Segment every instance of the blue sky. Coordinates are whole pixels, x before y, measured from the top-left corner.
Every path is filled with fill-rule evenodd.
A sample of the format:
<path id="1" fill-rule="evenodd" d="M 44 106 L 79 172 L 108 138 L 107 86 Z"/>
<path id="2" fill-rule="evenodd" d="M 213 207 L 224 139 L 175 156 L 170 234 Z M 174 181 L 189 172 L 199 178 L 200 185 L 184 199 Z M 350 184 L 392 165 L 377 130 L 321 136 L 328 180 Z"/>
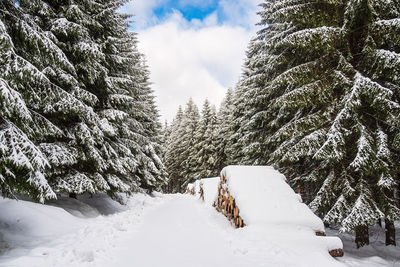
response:
<path id="1" fill-rule="evenodd" d="M 194 2 L 186 3 L 182 1 L 176 0 L 167 1 L 154 9 L 154 14 L 160 19 L 164 18 L 176 10 L 180 12 L 186 20 L 191 21 L 189 20 L 196 19 L 203 20 L 210 14 L 217 11 L 218 5 L 218 1 L 212 0 L 214 1 L 203 1 L 199 3 Z"/>
<path id="2" fill-rule="evenodd" d="M 246 49 L 249 41 L 256 31 L 255 25 L 258 21 L 257 15 L 258 5 L 263 0 L 134 0 L 127 3 L 121 11 L 134 15 L 134 23 L 130 29 L 138 33 L 139 49 L 146 57 L 150 71 L 150 77 L 156 97 L 162 120 L 171 121 L 175 114 L 179 105 L 184 106 L 191 97 L 200 108 L 206 99 L 218 107 L 229 87 L 234 87 L 239 79 Z"/>

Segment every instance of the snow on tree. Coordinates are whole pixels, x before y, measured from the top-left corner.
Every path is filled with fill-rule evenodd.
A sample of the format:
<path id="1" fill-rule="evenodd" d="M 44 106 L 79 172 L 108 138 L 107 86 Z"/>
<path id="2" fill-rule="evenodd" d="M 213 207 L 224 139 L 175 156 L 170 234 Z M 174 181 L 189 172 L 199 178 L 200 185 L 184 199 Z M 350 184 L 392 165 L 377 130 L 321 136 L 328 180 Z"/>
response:
<path id="1" fill-rule="evenodd" d="M 167 189 L 168 192 L 178 192 L 181 190 L 182 176 L 181 178 L 182 169 L 181 164 L 183 160 L 182 154 L 183 152 L 183 147 L 180 141 L 181 128 L 183 127 L 182 123 L 184 114 L 181 106 L 179 106 L 177 113 L 170 126 L 165 130 L 166 138 L 165 150 L 166 148 L 165 156 L 165 164 L 169 175 L 169 179 Z"/>
<path id="2" fill-rule="evenodd" d="M 260 115 L 257 122 L 250 120 L 251 117 L 264 107 L 265 100 L 265 96 L 260 89 L 262 88 L 265 80 L 265 55 L 261 53 L 263 46 L 262 38 L 257 37 L 251 40 L 246 53 L 247 57 L 244 64 L 242 76 L 234 91 L 233 104 L 235 108 L 233 109 L 230 126 L 233 133 L 229 139 L 229 144 L 227 150 L 229 164 L 265 164 L 265 157 L 261 156 L 266 151 L 264 145 L 258 141 L 265 135 L 264 127 L 262 122 L 263 116 Z M 257 126 L 261 128 L 256 130 Z M 256 124 L 261 123 L 261 125 Z"/>
<path id="3" fill-rule="evenodd" d="M 116 196 L 117 192 L 129 192 L 146 189 L 150 191 L 161 188 L 167 176 L 161 158 L 162 153 L 159 118 L 152 90 L 149 83 L 149 74 L 142 54 L 137 51 L 136 34 L 128 32 L 128 15 L 116 12 L 126 1 L 103 1 L 89 0 L 76 3 L 38 0 L 34 1 L 20 1 L 18 5 L 11 1 L 1 1 L 1 50 L 2 72 L 0 76 L 1 92 L 0 97 L 7 105 L 0 110 L 2 135 L 1 158 L 8 163 L 1 164 L 2 193 L 11 195 L 15 192 L 29 193 L 41 201 L 55 196 L 50 186 L 56 191 L 74 194 L 104 192 Z M 9 184 L 16 177 L 20 177 L 14 186 Z M 15 174 L 13 168 L 18 168 L 19 174 Z"/>
<path id="4" fill-rule="evenodd" d="M 56 47 L 61 60 L 50 64 L 48 54 L 38 54 L 32 59 L 44 58 L 47 66 L 43 72 L 55 85 L 68 93 L 68 97 L 61 97 L 60 106 L 66 110 L 64 114 L 60 114 L 56 117 L 49 117 L 63 133 L 59 138 L 49 138 L 42 140 L 40 146 L 45 155 L 50 158 L 51 169 L 47 172 L 46 176 L 55 190 L 72 194 L 78 194 L 86 192 L 94 192 L 110 190 L 110 186 L 105 181 L 106 177 L 102 175 L 107 166 L 107 159 L 102 154 L 102 149 L 110 147 L 105 144 L 106 136 L 115 136 L 115 130 L 107 120 L 101 118 L 94 110 L 99 101 L 98 97 L 91 91 L 93 84 L 106 74 L 100 60 L 105 56 L 101 52 L 100 48 L 93 40 L 91 33 L 92 28 L 95 23 L 90 14 L 85 14 L 82 5 L 63 4 L 41 1 L 20 1 L 20 8 L 36 21 L 44 33 L 48 36 L 54 47 Z M 38 67 L 44 63 L 36 62 Z"/>
<path id="5" fill-rule="evenodd" d="M 12 196 L 16 193 L 24 193 L 42 202 L 46 199 L 54 198 L 55 194 L 47 181 L 47 172 L 51 164 L 46 155 L 38 144 L 42 143 L 46 140 L 61 138 L 64 134 L 57 124 L 57 120 L 61 120 L 67 116 L 73 117 L 83 114 L 90 117 L 90 110 L 70 93 L 54 83 L 47 73 L 53 69 L 64 73 L 73 72 L 73 66 L 67 61 L 65 56 L 55 43 L 52 35 L 42 30 L 33 18 L 25 14 L 23 9 L 15 5 L 13 1 L 1 1 L 0 6 L 2 15 L 0 24 L 1 48 L 1 63 L 0 68 L 1 100 L 3 104 L 0 111 L 1 121 L 1 177 L 2 191 L 5 196 Z"/>
<path id="6" fill-rule="evenodd" d="M 197 130 L 195 133 L 195 154 L 190 156 L 194 158 L 193 160 L 197 163 L 195 171 L 194 179 L 198 179 L 208 177 L 213 177 L 217 176 L 221 170 L 216 169 L 216 138 L 218 123 L 216 111 L 216 108 L 210 104 L 210 103 L 207 99 L 204 103 L 202 111 L 202 116 Z"/>
<path id="7" fill-rule="evenodd" d="M 196 173 L 197 161 L 195 157 L 196 153 L 195 144 L 196 146 L 196 141 L 195 134 L 199 127 L 200 115 L 198 108 L 191 98 L 187 103 L 182 120 L 181 127 L 179 128 L 178 135 L 179 133 L 178 141 L 181 145 L 181 150 L 182 152 L 180 158 L 183 159 L 180 165 L 181 171 L 180 178 L 182 179 L 182 183 L 179 187 L 179 191 L 185 190 L 188 184 L 192 182 L 196 179 Z"/>
<path id="8" fill-rule="evenodd" d="M 139 187 L 150 191 L 161 188 L 165 183 L 166 175 L 165 168 L 161 160 L 160 133 L 161 127 L 158 121 L 159 117 L 157 109 L 155 105 L 153 93 L 149 83 L 149 73 L 142 54 L 138 53 L 136 34 L 127 31 L 129 24 L 126 20 L 131 16 L 116 12 L 126 1 L 115 1 L 105 0 L 99 2 L 100 7 L 96 19 L 102 28 L 100 37 L 93 31 L 93 37 L 97 37 L 96 42 L 104 55 L 101 62 L 107 71 L 107 75 L 103 80 L 103 89 L 96 92 L 99 99 L 98 111 L 110 121 L 113 127 L 117 130 L 117 134 L 108 141 L 119 156 L 108 160 L 111 164 L 106 171 L 119 177 L 123 183 L 129 185 L 131 191 L 139 190 Z M 107 114 L 123 114 L 123 118 L 115 120 Z"/>
<path id="9" fill-rule="evenodd" d="M 295 1 L 265 1 L 260 12 L 262 29 L 251 43 L 242 79 L 238 86 L 240 100 L 236 102 L 236 118 L 233 123 L 235 140 L 242 148 L 237 154 L 242 162 L 256 164 L 267 162 L 274 163 L 290 179 L 292 184 L 308 191 L 312 209 L 328 223 L 339 223 L 345 231 L 355 230 L 357 246 L 368 244 L 368 227 L 384 216 L 389 222 L 399 218 L 399 211 L 394 198 L 399 172 L 398 165 L 391 164 L 393 158 L 398 156 L 397 140 L 399 125 L 399 85 L 398 74 L 400 58 L 394 41 L 398 40 L 399 14 L 398 6 L 393 2 L 385 4 L 373 0 L 350 1 L 345 5 L 341 2 L 328 1 L 299 3 Z M 259 49 L 251 49 L 259 42 Z"/>
<path id="10" fill-rule="evenodd" d="M 233 91 L 230 87 L 227 91 L 226 95 L 221 104 L 219 111 L 217 115 L 218 123 L 217 121 L 218 126 L 216 136 L 215 168 L 217 171 L 221 171 L 225 166 L 232 165 L 228 160 L 230 156 L 228 151 L 231 145 L 230 141 L 230 137 L 234 134 L 231 127 L 232 114 L 234 109 L 233 100 L 234 98 Z"/>

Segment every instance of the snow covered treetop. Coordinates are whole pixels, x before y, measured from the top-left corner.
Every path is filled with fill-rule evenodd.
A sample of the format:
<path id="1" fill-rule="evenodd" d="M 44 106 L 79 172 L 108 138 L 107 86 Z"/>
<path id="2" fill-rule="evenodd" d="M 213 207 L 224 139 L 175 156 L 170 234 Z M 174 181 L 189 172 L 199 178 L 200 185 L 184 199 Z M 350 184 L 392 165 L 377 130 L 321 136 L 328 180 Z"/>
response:
<path id="1" fill-rule="evenodd" d="M 270 224 L 282 226 L 291 226 L 305 228 L 310 228 L 317 232 L 324 232 L 324 227 L 323 223 L 302 201 L 300 196 L 294 192 L 292 188 L 286 183 L 286 178 L 272 167 L 268 166 L 227 166 L 221 172 L 221 176 L 226 178 L 227 189 L 234 199 L 240 210 L 240 215 L 247 225 L 258 224 Z"/>

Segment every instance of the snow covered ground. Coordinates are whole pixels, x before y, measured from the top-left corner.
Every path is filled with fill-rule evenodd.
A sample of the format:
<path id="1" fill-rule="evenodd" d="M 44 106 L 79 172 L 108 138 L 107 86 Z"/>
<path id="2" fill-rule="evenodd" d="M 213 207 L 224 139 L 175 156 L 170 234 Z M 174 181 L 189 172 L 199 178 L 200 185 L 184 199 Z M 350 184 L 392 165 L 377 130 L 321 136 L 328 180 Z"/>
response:
<path id="1" fill-rule="evenodd" d="M 349 255 L 339 261 L 330 257 L 320 257 L 315 251 L 303 250 L 293 250 L 292 245 L 284 244 L 285 236 L 277 236 L 271 231 L 257 227 L 248 227 L 235 230 L 224 217 L 208 205 L 199 201 L 197 197 L 186 195 L 157 195 L 152 197 L 139 194 L 134 196 L 128 201 L 127 208 L 104 198 L 79 201 L 67 199 L 52 205 L 67 206 L 68 212 L 61 208 L 52 206 L 45 206 L 24 201 L 18 201 L 4 199 L 0 199 L 0 241 L 0 267 L 45 267 L 56 266 L 103 267 L 116 266 L 121 267 L 146 266 L 181 267 L 212 266 L 225 267 L 299 266 L 315 267 L 328 266 L 369 266 L 373 267 L 398 266 L 391 260 L 385 260 L 386 254 L 371 258 L 367 247 L 364 253 L 357 256 Z M 303 244 L 296 244 L 301 248 Z"/>
<path id="2" fill-rule="evenodd" d="M 354 241 L 355 237 L 348 233 L 339 233 L 339 231 L 331 229 L 327 229 L 327 234 L 339 236 L 343 242 L 345 253 L 344 257 L 337 259 L 350 267 L 364 267 L 368 266 L 375 267 L 400 267 L 400 224 L 396 224 L 396 228 L 397 235 L 396 239 L 398 247 L 385 247 L 385 229 L 378 226 L 370 227 L 370 246 L 357 249 Z"/>

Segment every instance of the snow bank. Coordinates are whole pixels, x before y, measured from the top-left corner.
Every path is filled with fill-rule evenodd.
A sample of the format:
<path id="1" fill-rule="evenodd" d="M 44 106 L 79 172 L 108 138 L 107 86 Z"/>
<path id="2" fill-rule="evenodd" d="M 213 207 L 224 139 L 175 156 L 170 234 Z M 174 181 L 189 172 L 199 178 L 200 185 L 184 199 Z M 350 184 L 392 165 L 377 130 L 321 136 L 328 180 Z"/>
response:
<path id="1" fill-rule="evenodd" d="M 109 257 L 108 253 L 115 247 L 116 239 L 125 236 L 130 229 L 135 229 L 135 225 L 139 225 L 141 215 L 145 207 L 158 201 L 159 197 L 152 197 L 141 194 L 136 194 L 129 199 L 126 208 L 104 195 L 74 199 L 61 198 L 50 205 L 44 205 L 21 200 L 0 199 L 0 266 L 15 267 L 44 267 L 57 266 L 61 267 L 74 266 L 97 266 L 93 262 Z M 104 216 L 97 214 L 115 213 L 111 216 Z"/>

